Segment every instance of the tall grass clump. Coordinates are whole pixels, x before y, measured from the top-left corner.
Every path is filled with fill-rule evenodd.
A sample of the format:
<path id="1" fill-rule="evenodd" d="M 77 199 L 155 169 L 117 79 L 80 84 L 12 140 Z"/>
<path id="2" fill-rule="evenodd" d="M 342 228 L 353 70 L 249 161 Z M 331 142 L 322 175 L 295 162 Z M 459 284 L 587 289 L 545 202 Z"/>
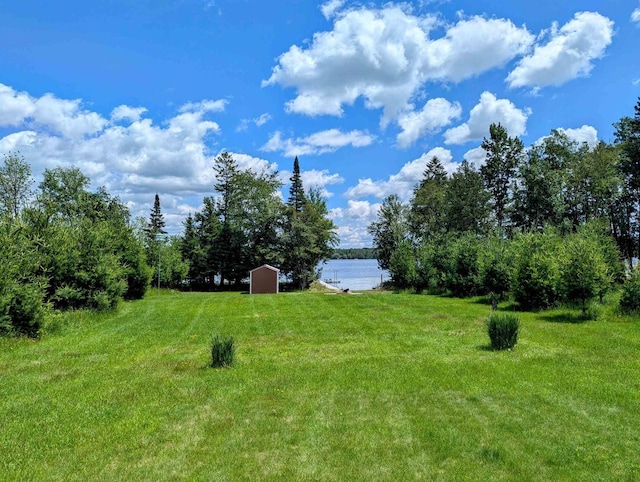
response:
<path id="1" fill-rule="evenodd" d="M 520 324 L 518 316 L 511 314 L 504 314 L 494 313 L 487 319 L 487 329 L 493 350 L 499 350 L 512 349 L 517 342 Z"/>
<path id="2" fill-rule="evenodd" d="M 233 337 L 229 336 L 223 336 L 217 334 L 213 336 L 211 344 L 211 367 L 217 368 L 218 367 L 223 367 L 232 366 L 234 362 L 235 350 Z"/>

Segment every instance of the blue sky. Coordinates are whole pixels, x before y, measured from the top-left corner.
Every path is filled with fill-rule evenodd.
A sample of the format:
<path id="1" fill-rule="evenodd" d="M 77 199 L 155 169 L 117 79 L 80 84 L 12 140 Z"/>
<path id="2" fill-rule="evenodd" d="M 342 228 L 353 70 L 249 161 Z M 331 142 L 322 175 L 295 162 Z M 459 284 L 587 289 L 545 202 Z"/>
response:
<path id="1" fill-rule="evenodd" d="M 541 0 L 533 2 L 426 0 L 406 3 L 290 0 L 208 0 L 0 1 L 0 154 L 19 151 L 31 164 L 36 181 L 46 167 L 77 166 L 92 179 L 93 187 L 103 185 L 129 205 L 133 215 L 147 217 L 157 191 L 171 233 L 180 233 L 185 215 L 198 209 L 204 196 L 213 194 L 212 159 L 223 150 L 233 153 L 243 168 L 276 169 L 287 182 L 294 156 L 298 155 L 306 187 L 318 187 L 324 192 L 343 247 L 371 245 L 366 230 L 384 197 L 395 192 L 407 201 L 429 158 L 437 154 L 451 173 L 464 158 L 481 165 L 484 153 L 478 148 L 491 122 L 500 122 L 529 145 L 558 128 L 580 142 L 612 141 L 612 123 L 631 113 L 640 93 L 640 2 L 633 0 Z"/>

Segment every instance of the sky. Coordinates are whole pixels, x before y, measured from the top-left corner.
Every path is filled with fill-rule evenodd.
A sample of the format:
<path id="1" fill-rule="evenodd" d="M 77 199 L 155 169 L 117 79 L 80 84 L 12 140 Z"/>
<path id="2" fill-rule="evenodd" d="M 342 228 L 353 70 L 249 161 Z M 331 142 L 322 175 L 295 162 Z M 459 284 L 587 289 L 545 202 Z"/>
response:
<path id="1" fill-rule="evenodd" d="M 480 167 L 485 155 L 479 147 L 491 123 L 500 123 L 529 146 L 558 128 L 579 142 L 613 141 L 613 122 L 630 115 L 640 95 L 640 0 L 539 0 L 535 2 L 492 0 L 425 0 L 410 2 L 357 2 L 346 0 L 102 0 L 90 1 L 0 0 L 0 155 L 18 152 L 30 163 L 37 184 L 46 168 L 78 166 L 91 180 L 93 189 L 102 186 L 125 202 L 133 215 L 148 218 L 157 192 L 170 234 L 182 234 L 185 216 L 198 210 L 204 197 L 214 195 L 213 159 L 223 151 L 230 152 L 242 169 L 277 170 L 283 182 L 282 195 L 286 200 L 294 157 L 298 155 L 304 186 L 322 190 L 343 247 L 372 246 L 367 230 L 384 198 L 394 193 L 407 202 L 429 159 L 436 155 L 451 174 L 464 158 Z"/>

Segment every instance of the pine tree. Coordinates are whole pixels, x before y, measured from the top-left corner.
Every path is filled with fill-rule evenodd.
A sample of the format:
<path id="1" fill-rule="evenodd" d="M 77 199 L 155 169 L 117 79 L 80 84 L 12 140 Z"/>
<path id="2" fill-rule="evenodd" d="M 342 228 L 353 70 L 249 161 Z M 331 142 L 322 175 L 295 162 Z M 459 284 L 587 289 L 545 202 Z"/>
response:
<path id="1" fill-rule="evenodd" d="M 161 211 L 160 200 L 159 196 L 156 192 L 155 196 L 153 208 L 151 209 L 149 223 L 146 231 L 147 235 L 151 240 L 155 239 L 156 235 L 161 234 L 166 234 L 167 232 L 163 229 L 165 225 L 164 217 Z"/>
<path id="2" fill-rule="evenodd" d="M 494 216 L 498 229 L 504 228 L 510 213 L 512 198 L 511 192 L 513 187 L 514 177 L 525 147 L 518 137 L 509 137 L 506 129 L 499 124 L 490 124 L 490 139 L 483 139 L 482 147 L 486 152 L 486 163 L 480 168 L 484 180 L 485 186 L 491 195 L 491 202 Z"/>
<path id="3" fill-rule="evenodd" d="M 305 200 L 306 199 L 300 172 L 298 157 L 296 156 L 294 160 L 293 170 L 293 174 L 291 178 L 290 195 L 288 201 L 288 205 L 296 212 L 301 212 L 304 206 Z"/>
<path id="4" fill-rule="evenodd" d="M 412 231 L 415 238 L 421 240 L 428 240 L 444 231 L 444 196 L 446 191 L 447 181 L 447 174 L 442 164 L 438 158 L 434 156 L 428 163 L 424 173 L 423 178 L 414 191 L 410 206 L 410 222 Z"/>
<path id="5" fill-rule="evenodd" d="M 469 231 L 481 235 L 486 233 L 488 229 L 489 205 L 489 195 L 484 186 L 481 174 L 466 159 L 460 165 L 449 181 L 444 198 L 446 227 L 447 232 L 457 234 L 464 233 Z"/>
<path id="6" fill-rule="evenodd" d="M 337 240 L 333 223 L 327 216 L 326 202 L 317 191 L 310 190 L 309 195 L 305 194 L 301 177 L 298 158 L 294 159 L 293 173 L 291 180 L 290 196 L 288 200 L 282 240 L 282 270 L 290 276 L 295 287 L 303 290 L 316 276 L 316 267 L 320 261 L 327 260 L 331 252 L 331 248 L 337 244 Z"/>

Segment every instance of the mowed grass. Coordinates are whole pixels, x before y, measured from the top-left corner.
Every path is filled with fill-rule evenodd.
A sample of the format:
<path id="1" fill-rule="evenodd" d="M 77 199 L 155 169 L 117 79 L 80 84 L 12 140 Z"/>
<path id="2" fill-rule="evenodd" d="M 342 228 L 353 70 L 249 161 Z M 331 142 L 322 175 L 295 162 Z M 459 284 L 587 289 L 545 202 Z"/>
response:
<path id="1" fill-rule="evenodd" d="M 365 294 L 360 296 L 312 294 L 246 295 L 235 293 L 164 293 L 158 298 L 153 293 L 142 301 L 123 304 L 113 314 L 70 313 L 60 329 L 38 341 L 0 339 L 0 480 L 626 480 L 640 480 L 640 320 L 607 316 L 597 322 L 565 323 L 563 313 L 521 314 L 520 340 L 512 352 L 491 352 L 485 326 L 489 308 L 478 302 L 430 296 Z M 234 368 L 208 369 L 212 334 L 233 335 L 237 349 Z"/>

